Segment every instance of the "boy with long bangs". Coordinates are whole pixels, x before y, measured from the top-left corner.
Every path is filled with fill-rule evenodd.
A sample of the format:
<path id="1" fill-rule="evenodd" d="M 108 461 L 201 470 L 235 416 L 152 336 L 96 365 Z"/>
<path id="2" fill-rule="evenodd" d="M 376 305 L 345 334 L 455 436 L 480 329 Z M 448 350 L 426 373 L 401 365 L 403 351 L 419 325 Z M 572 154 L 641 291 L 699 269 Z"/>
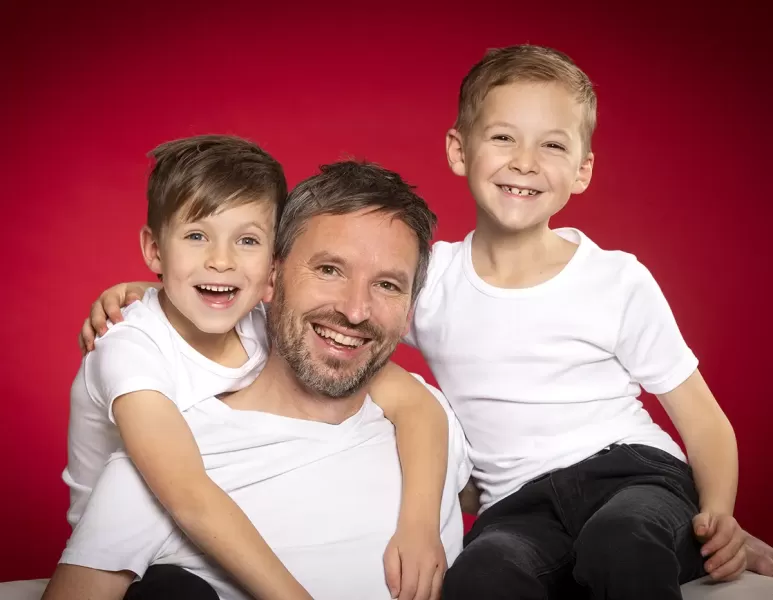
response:
<path id="1" fill-rule="evenodd" d="M 594 161 L 590 140 L 596 123 L 596 97 L 589 79 L 566 55 L 551 49 L 525 45 L 492 51 L 468 73 L 461 87 L 458 120 L 447 136 L 447 158 L 454 174 L 465 177 L 477 205 L 477 227 L 461 243 L 436 243 L 427 286 L 417 303 L 412 340 L 421 350 L 459 418 L 470 443 L 483 511 L 466 540 L 466 548 L 446 575 L 443 598 L 571 598 L 583 587 L 595 597 L 624 599 L 681 598 L 680 585 L 703 574 L 702 555 L 707 556 L 706 570 L 718 579 L 733 578 L 745 569 L 744 538 L 733 514 L 738 475 L 737 450 L 733 429 L 697 369 L 698 361 L 685 343 L 663 294 L 648 270 L 630 254 L 603 250 L 577 229 L 549 229 L 550 218 L 590 185 Z M 653 422 L 637 398 L 642 387 L 658 397 L 684 440 L 691 467 L 677 444 Z"/>
<path id="2" fill-rule="evenodd" d="M 72 388 L 68 464 L 63 476 L 71 489 L 70 524 L 76 525 L 108 457 L 123 446 L 154 494 L 189 538 L 227 570 L 253 597 L 265 599 L 311 598 L 268 546 L 238 505 L 207 476 L 200 453 L 182 412 L 207 398 L 242 389 L 255 379 L 269 355 L 262 301 L 267 293 L 273 259 L 275 228 L 288 191 L 281 165 L 253 143 L 229 136 L 201 136 L 165 143 L 152 152 L 155 162 L 148 184 L 148 220 L 141 234 L 142 253 L 149 268 L 163 280 L 163 289 L 149 288 L 141 300 L 124 309 L 122 318 L 96 344 L 96 349 L 85 357 Z M 447 417 L 433 396 L 411 376 L 392 364 L 371 385 L 374 400 L 395 425 L 404 469 L 404 494 L 397 530 L 386 551 L 387 578 L 394 590 L 413 589 L 420 577 L 431 579 L 445 570 L 445 554 L 439 538 L 439 510 L 445 467 Z M 79 565 L 106 571 L 123 571 L 129 582 L 135 577 L 130 565 L 107 555 L 97 564 L 66 550 L 44 597 L 51 599 L 95 592 L 91 582 L 82 582 Z M 115 590 L 98 590 L 102 597 L 121 597 L 125 582 Z"/>

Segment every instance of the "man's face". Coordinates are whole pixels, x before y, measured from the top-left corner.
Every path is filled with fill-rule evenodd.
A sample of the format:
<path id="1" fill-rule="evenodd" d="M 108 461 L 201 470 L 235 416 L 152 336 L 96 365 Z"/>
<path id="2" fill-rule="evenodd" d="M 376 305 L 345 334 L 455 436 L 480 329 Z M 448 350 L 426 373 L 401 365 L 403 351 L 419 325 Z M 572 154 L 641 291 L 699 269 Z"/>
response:
<path id="1" fill-rule="evenodd" d="M 325 215 L 312 218 L 295 241 L 286 259 L 277 265 L 274 294 L 269 315 L 269 328 L 275 350 L 285 359 L 303 385 L 310 390 L 332 398 L 346 397 L 359 390 L 388 360 L 407 328 L 411 307 L 411 290 L 419 259 L 417 236 L 407 225 L 390 214 L 371 210 L 364 210 L 344 215 Z"/>

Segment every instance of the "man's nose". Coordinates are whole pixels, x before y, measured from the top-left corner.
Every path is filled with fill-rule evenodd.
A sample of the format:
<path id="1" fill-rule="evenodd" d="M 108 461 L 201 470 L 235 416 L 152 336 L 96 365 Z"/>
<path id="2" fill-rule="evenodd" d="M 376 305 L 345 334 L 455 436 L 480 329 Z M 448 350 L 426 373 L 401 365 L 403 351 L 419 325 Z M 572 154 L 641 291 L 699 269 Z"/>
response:
<path id="1" fill-rule="evenodd" d="M 336 311 L 340 313 L 346 317 L 351 324 L 358 324 L 370 319 L 372 306 L 371 285 L 367 281 L 349 280 L 342 290 L 342 295 L 335 306 Z"/>

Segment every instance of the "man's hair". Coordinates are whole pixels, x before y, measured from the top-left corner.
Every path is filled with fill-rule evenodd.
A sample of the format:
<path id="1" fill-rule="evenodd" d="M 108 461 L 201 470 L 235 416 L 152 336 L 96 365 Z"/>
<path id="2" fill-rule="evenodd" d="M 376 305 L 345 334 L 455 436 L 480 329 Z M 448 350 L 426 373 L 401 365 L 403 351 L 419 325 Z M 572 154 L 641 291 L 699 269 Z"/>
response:
<path id="1" fill-rule="evenodd" d="M 233 207 L 256 202 L 268 202 L 275 205 L 277 221 L 287 195 L 287 184 L 282 167 L 274 158 L 255 144 L 235 136 L 217 135 L 203 135 L 170 141 L 156 147 L 149 155 L 155 162 L 149 177 L 147 191 L 148 208 L 147 225 L 157 238 L 176 213 L 181 210 L 183 221 L 194 221 L 211 215 L 227 207 Z"/>
<path id="2" fill-rule="evenodd" d="M 556 83 L 564 86 L 574 95 L 577 102 L 583 106 L 585 113 L 581 129 L 584 152 L 589 152 L 591 148 L 591 138 L 596 125 L 597 98 L 590 79 L 566 54 L 551 48 L 532 45 L 518 45 L 497 49 L 489 50 L 484 56 L 468 73 L 463 80 L 459 95 L 457 119 L 454 128 L 464 135 L 470 131 L 479 115 L 481 106 L 488 93 L 495 87 L 517 82 L 540 83 Z"/>
<path id="3" fill-rule="evenodd" d="M 372 163 L 351 161 L 344 161 L 320 166 L 320 173 L 302 181 L 290 192 L 280 221 L 275 248 L 276 259 L 283 260 L 288 256 L 295 241 L 302 232 L 310 219 L 322 215 L 343 215 L 369 208 L 389 215 L 407 225 L 417 235 L 419 260 L 412 288 L 412 295 L 414 299 L 425 283 L 431 248 L 431 241 L 437 218 L 425 201 L 413 191 L 415 187 L 408 184 L 396 173 Z"/>

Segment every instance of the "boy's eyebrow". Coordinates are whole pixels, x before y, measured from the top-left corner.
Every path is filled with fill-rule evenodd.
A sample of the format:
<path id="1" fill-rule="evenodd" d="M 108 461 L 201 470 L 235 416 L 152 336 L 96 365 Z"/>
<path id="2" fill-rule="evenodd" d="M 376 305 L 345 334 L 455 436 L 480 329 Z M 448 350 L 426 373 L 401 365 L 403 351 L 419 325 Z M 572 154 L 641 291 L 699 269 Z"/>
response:
<path id="1" fill-rule="evenodd" d="M 264 232 L 268 231 L 266 227 L 258 222 L 256 221 L 251 221 L 245 224 L 245 228 L 248 227 L 252 226 L 257 228 Z"/>
<path id="2" fill-rule="evenodd" d="M 484 132 L 494 128 L 501 128 L 518 129 L 515 125 L 502 121 L 497 121 L 490 124 L 485 127 Z M 570 139 L 572 138 L 571 134 L 568 130 L 564 129 L 553 129 L 545 133 L 546 136 L 557 135 L 561 135 L 565 137 Z"/>

